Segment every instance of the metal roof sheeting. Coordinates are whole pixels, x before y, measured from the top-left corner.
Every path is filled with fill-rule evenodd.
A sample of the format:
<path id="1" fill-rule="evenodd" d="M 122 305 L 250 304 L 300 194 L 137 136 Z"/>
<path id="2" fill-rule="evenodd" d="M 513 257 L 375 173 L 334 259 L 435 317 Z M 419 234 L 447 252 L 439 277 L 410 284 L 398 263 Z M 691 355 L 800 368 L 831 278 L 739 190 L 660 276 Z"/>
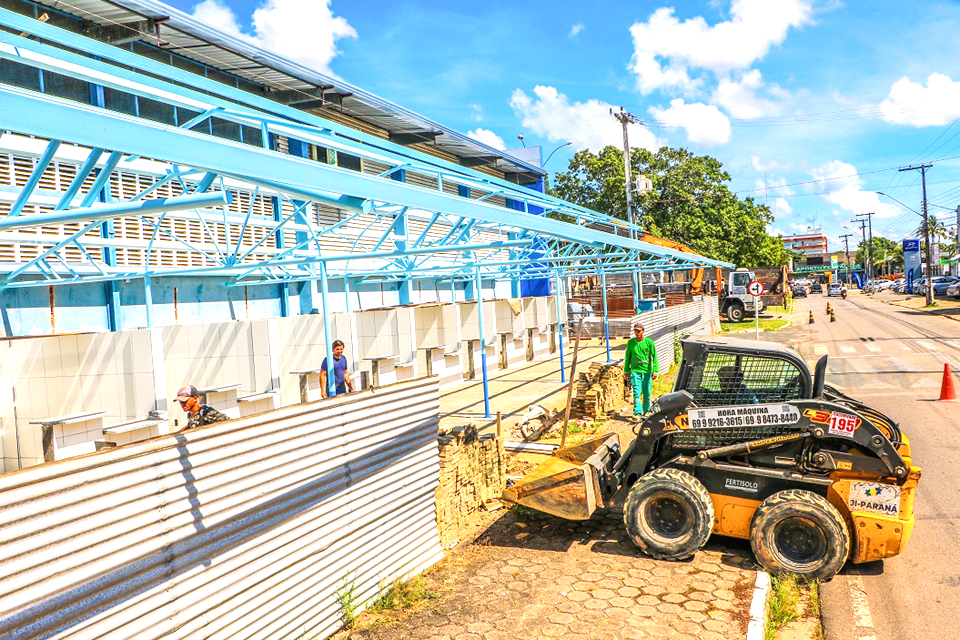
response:
<path id="1" fill-rule="evenodd" d="M 157 36 L 144 35 L 141 40 L 155 45 L 158 37 L 168 43 L 163 49 L 231 73 L 253 82 L 279 90 L 311 90 L 326 86 L 344 96 L 343 105 L 346 113 L 393 133 L 404 133 L 430 131 L 438 133 L 435 144 L 438 148 L 462 158 L 496 157 L 496 167 L 508 173 L 526 173 L 534 177 L 547 175 L 543 169 L 485 144 L 333 76 L 329 76 L 206 25 L 170 6 L 154 0 L 73 0 L 65 1 L 38 0 L 58 9 L 102 25 L 132 23 L 145 18 L 159 19 Z"/>
<path id="2" fill-rule="evenodd" d="M 15 639 L 282 638 L 326 636 L 342 626 L 337 588 L 355 584 L 354 602 L 363 604 L 395 581 L 426 568 L 442 557 L 435 521 L 435 494 L 439 470 L 437 435 L 439 396 L 437 378 L 426 378 L 311 404 L 296 406 L 27 469 L 0 476 L 0 637 Z"/>

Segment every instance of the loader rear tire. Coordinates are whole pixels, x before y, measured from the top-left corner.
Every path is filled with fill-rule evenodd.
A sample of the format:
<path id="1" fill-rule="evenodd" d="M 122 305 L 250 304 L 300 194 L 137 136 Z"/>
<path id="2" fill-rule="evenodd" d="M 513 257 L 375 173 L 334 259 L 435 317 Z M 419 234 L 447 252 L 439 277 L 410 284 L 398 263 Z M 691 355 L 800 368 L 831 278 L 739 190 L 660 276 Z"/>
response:
<path id="1" fill-rule="evenodd" d="M 689 473 L 675 469 L 657 469 L 639 478 L 629 492 L 624 509 L 625 526 L 630 537 L 640 550 L 653 558 L 667 560 L 681 560 L 691 556 L 704 546 L 711 533 L 714 517 L 714 509 L 712 499 L 703 484 Z"/>
<path id="2" fill-rule="evenodd" d="M 850 551 L 850 536 L 846 524 L 837 509 L 824 498 L 811 492 L 802 490 L 787 490 L 776 493 L 764 500 L 757 509 L 753 518 L 750 535 L 751 546 L 758 561 L 771 573 L 777 575 L 792 574 L 806 580 L 831 580 L 844 564 Z"/>

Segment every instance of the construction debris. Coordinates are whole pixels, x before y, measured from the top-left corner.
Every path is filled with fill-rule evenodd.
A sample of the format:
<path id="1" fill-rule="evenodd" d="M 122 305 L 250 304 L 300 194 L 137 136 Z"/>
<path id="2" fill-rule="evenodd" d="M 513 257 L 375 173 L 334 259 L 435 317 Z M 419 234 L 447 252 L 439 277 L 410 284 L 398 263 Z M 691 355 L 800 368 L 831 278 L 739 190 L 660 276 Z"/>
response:
<path id="1" fill-rule="evenodd" d="M 461 538 L 464 530 L 473 515 L 483 510 L 490 510 L 487 503 L 498 499 L 506 485 L 506 472 L 503 443 L 492 434 L 479 435 L 474 425 L 452 429 L 439 435 L 440 481 L 436 490 L 437 520 L 441 543 L 448 549 L 448 544 Z"/>
<path id="2" fill-rule="evenodd" d="M 627 398 L 623 377 L 623 366 L 621 362 L 611 364 L 599 363 L 591 363 L 588 371 L 580 373 L 575 388 L 575 397 L 572 404 L 572 411 L 573 415 L 580 418 L 593 419 L 601 418 L 611 412 L 616 412 L 624 403 Z"/>

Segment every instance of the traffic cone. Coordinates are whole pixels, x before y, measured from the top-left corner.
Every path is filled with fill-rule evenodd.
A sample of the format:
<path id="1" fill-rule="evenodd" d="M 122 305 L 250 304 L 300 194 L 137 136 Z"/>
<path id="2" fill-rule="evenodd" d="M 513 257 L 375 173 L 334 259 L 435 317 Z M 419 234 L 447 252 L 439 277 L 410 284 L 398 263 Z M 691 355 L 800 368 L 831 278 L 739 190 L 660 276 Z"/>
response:
<path id="1" fill-rule="evenodd" d="M 832 312 L 832 309 L 830 304 L 829 301 L 826 305 L 826 313 L 828 314 Z"/>
<path id="2" fill-rule="evenodd" d="M 814 320 L 814 316 L 812 310 L 811 310 L 809 314 L 809 324 L 813 324 L 815 322 Z"/>
<path id="3" fill-rule="evenodd" d="M 941 391 L 939 401 L 953 401 L 957 400 L 957 395 L 950 367 L 948 363 L 944 363 L 944 368 Z"/>
<path id="4" fill-rule="evenodd" d="M 830 322 L 836 322 L 836 318 L 834 313 L 831 309 L 830 314 Z"/>

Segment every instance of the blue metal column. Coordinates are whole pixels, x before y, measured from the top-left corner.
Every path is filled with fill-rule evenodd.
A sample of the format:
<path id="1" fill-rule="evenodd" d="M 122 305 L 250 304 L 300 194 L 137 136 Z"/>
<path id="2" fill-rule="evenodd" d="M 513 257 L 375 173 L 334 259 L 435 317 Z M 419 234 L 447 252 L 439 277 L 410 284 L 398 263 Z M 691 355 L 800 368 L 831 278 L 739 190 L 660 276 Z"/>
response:
<path id="1" fill-rule="evenodd" d="M 279 285 L 279 293 L 280 313 L 281 317 L 287 317 L 290 315 L 289 286 L 286 282 Z M 279 197 L 273 196 L 271 200 L 274 221 L 280 223 L 283 219 L 282 206 Z M 275 232 L 275 245 L 277 249 L 285 249 L 285 242 L 283 230 L 282 229 Z"/>
<path id="2" fill-rule="evenodd" d="M 333 340 L 328 301 L 329 293 L 326 263 L 322 261 L 318 263 L 320 274 L 319 284 L 320 283 L 321 302 L 323 318 L 324 338 L 326 351 L 327 373 L 327 388 L 328 396 L 332 397 L 336 395 L 335 371 L 332 345 Z"/>
<path id="3" fill-rule="evenodd" d="M 146 324 L 147 328 L 153 328 L 153 307 L 151 283 L 151 279 L 149 275 L 144 275 L 144 288 L 145 306 Z"/>
<path id="4" fill-rule="evenodd" d="M 516 271 L 512 270 L 512 274 L 510 279 L 511 291 L 511 298 L 520 298 L 520 280 Z M 518 260 L 519 256 L 519 252 L 515 249 L 511 249 L 509 253 L 509 259 L 512 261 Z M 513 232 L 508 234 L 508 240 L 516 240 L 518 233 Z"/>
<path id="5" fill-rule="evenodd" d="M 394 233 L 403 236 L 404 240 L 395 242 L 395 246 L 398 251 L 404 251 L 410 242 L 407 236 L 409 232 L 408 218 L 405 211 L 398 215 L 399 219 L 394 228 Z M 398 283 L 398 299 L 399 305 L 407 305 L 411 303 L 412 286 L 412 282 L 409 278 L 405 278 Z M 392 173 L 390 177 L 395 181 L 406 182 L 406 171 L 401 169 Z"/>
<path id="6" fill-rule="evenodd" d="M 349 278 L 346 274 L 343 279 L 344 281 L 345 303 L 345 310 L 347 314 L 351 313 L 351 309 L 350 296 L 351 292 Z"/>
<path id="7" fill-rule="evenodd" d="M 483 309 L 482 288 L 480 268 L 477 264 L 475 274 L 476 298 L 478 305 L 478 319 L 480 338 L 482 378 L 483 386 L 485 418 L 491 418 L 489 395 L 488 378 L 484 324 Z"/>
<path id="8" fill-rule="evenodd" d="M 450 278 L 450 279 L 452 304 L 456 302 L 456 288 L 455 281 L 453 277 Z"/>
<path id="9" fill-rule="evenodd" d="M 604 317 L 604 325 L 606 344 L 607 363 L 611 363 L 609 329 L 609 323 L 607 303 L 606 271 L 601 271 L 601 283 Z"/>
<path id="10" fill-rule="evenodd" d="M 560 356 L 560 363 L 561 383 L 566 383 L 563 346 L 563 329 L 564 325 L 562 319 L 561 286 L 561 279 L 559 270 L 555 271 L 556 287 L 556 303 L 558 319 L 558 348 Z"/>

